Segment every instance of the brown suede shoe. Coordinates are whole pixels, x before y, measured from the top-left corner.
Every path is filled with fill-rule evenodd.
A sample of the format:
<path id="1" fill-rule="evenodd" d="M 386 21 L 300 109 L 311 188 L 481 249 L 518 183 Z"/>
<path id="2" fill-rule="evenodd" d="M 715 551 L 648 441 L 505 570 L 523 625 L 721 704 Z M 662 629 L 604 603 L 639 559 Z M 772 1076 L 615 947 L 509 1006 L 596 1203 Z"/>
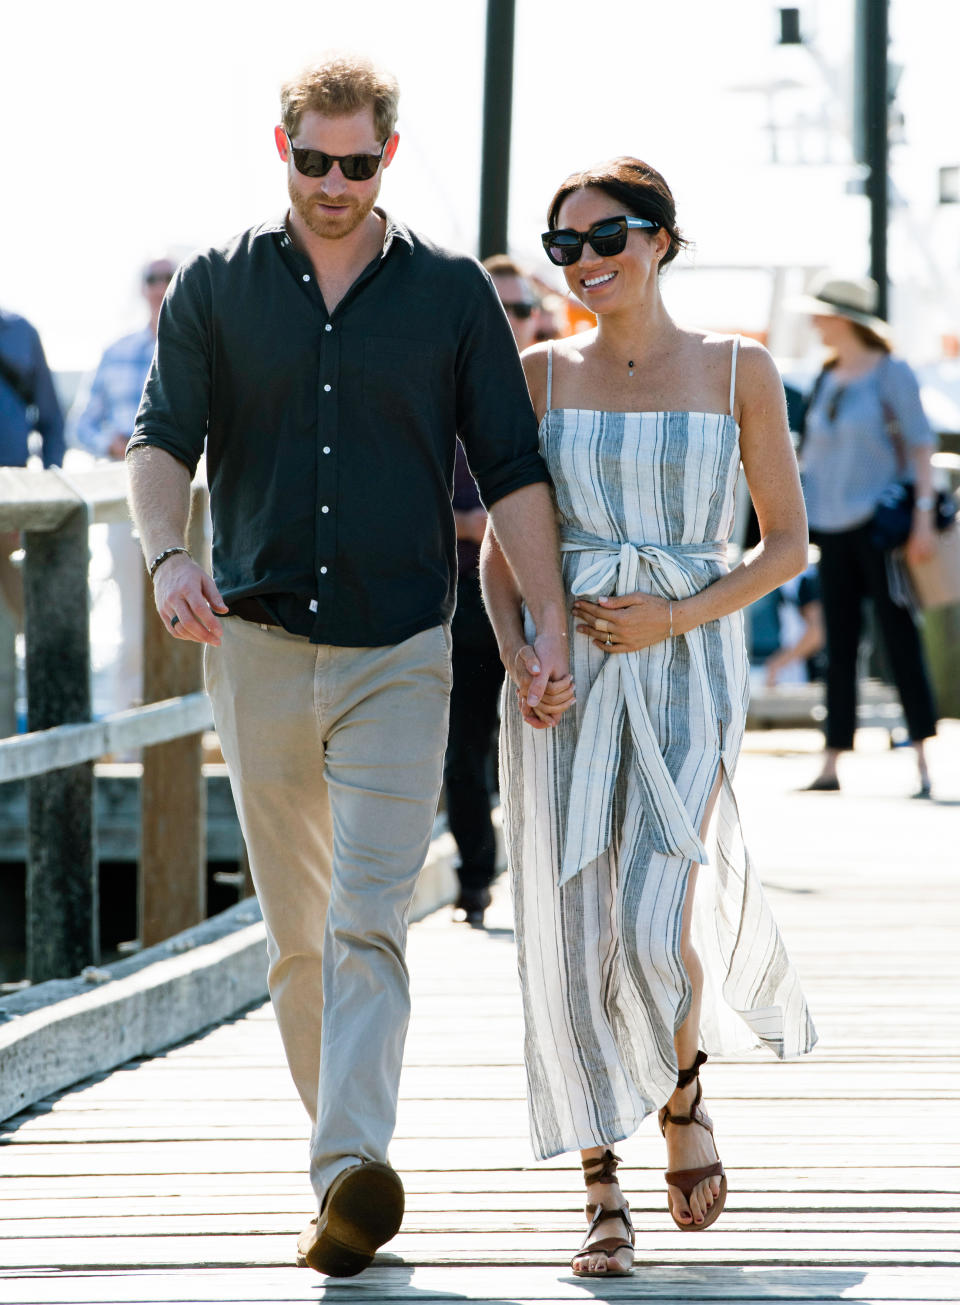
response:
<path id="1" fill-rule="evenodd" d="M 339 1174 L 329 1188 L 320 1215 L 313 1219 L 298 1239 L 297 1267 L 309 1267 L 322 1274 L 339 1277 L 354 1276 L 370 1265 L 378 1248 L 393 1238 L 401 1225 L 404 1209 L 404 1191 L 399 1175 L 388 1165 L 376 1162 L 367 1162 L 348 1168 Z"/>

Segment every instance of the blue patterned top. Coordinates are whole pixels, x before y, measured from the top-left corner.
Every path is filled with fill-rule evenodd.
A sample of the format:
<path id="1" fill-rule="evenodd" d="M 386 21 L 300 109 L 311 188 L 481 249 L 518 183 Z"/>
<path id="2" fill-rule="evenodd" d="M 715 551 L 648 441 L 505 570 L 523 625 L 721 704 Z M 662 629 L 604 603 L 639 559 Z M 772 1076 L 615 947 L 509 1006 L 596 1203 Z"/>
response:
<path id="1" fill-rule="evenodd" d="M 914 448 L 934 445 L 935 439 L 921 405 L 915 374 L 904 360 L 885 355 L 871 371 L 852 380 L 838 380 L 832 372 L 827 372 L 807 414 L 802 456 L 802 477 L 810 528 L 826 532 L 837 532 L 855 528 L 870 519 L 882 494 L 895 479 L 914 479 L 909 454 Z M 901 432 L 907 463 L 903 466 L 888 430 L 888 420 Z"/>

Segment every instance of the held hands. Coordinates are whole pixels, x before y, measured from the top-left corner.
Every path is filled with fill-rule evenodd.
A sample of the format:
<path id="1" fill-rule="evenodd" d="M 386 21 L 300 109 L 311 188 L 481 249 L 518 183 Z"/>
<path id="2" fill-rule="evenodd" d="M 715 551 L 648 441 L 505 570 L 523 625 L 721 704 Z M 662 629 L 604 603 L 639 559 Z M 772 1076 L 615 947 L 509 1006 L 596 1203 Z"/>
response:
<path id="1" fill-rule="evenodd" d="M 677 603 L 657 596 L 639 592 L 624 595 L 599 598 L 596 603 L 583 599 L 576 599 L 573 608 L 574 617 L 582 623 L 577 625 L 577 631 L 590 637 L 597 648 L 609 653 L 623 653 L 637 651 L 667 639 L 675 632 L 673 618 L 677 614 Z"/>
<path id="2" fill-rule="evenodd" d="M 154 594 L 156 606 L 166 629 L 176 638 L 219 646 L 223 627 L 213 612 L 227 613 L 227 608 L 212 578 L 184 552 L 169 558 L 158 567 L 154 576 Z"/>
<path id="3" fill-rule="evenodd" d="M 516 689 L 518 705 L 524 720 L 532 727 L 539 729 L 552 728 L 563 714 L 575 701 L 575 687 L 567 669 L 566 639 L 558 635 L 537 637 L 536 645 L 523 644 L 504 656 L 504 664 Z"/>

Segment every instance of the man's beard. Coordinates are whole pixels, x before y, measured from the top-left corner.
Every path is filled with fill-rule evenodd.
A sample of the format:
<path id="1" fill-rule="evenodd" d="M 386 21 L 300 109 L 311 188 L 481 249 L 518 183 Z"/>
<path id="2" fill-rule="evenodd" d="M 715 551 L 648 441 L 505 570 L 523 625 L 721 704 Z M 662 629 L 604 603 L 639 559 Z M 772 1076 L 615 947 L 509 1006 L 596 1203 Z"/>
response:
<path id="1" fill-rule="evenodd" d="M 340 196 L 337 201 L 331 201 L 321 192 L 306 193 L 298 188 L 294 179 L 291 175 L 288 179 L 288 190 L 292 206 L 307 228 L 316 236 L 329 239 L 343 238 L 358 228 L 373 208 L 377 197 L 376 192 L 361 200 L 351 197 L 345 204 Z M 317 206 L 325 202 L 335 202 L 343 208 L 338 217 L 327 216 Z"/>

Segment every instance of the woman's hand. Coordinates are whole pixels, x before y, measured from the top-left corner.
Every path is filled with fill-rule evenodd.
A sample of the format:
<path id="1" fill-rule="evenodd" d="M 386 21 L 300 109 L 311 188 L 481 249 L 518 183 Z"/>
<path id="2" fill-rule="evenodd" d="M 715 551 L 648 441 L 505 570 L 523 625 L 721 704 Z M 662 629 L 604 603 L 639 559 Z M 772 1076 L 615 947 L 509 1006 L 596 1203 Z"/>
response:
<path id="1" fill-rule="evenodd" d="M 590 637 L 597 648 L 610 653 L 623 653 L 637 651 L 669 638 L 673 624 L 670 600 L 640 592 L 600 599 L 596 603 L 583 599 L 576 600 L 573 607 L 574 618 L 583 623 L 577 625 L 577 631 Z M 678 601 L 672 603 L 672 614 L 675 621 L 678 615 Z"/>
<path id="2" fill-rule="evenodd" d="M 557 680 L 548 681 L 541 697 L 535 705 L 531 706 L 528 701 L 530 686 L 535 677 L 541 673 L 541 662 L 532 644 L 522 644 L 503 656 L 503 662 L 509 676 L 515 687 L 519 709 L 525 722 L 537 729 L 552 728 L 563 714 L 575 701 L 575 691 L 572 677 L 568 674 Z"/>
<path id="3" fill-rule="evenodd" d="M 932 510 L 924 511 L 917 508 L 913 515 L 910 533 L 905 547 L 907 560 L 911 565 L 928 561 L 933 557 L 935 550 L 935 530 Z"/>

